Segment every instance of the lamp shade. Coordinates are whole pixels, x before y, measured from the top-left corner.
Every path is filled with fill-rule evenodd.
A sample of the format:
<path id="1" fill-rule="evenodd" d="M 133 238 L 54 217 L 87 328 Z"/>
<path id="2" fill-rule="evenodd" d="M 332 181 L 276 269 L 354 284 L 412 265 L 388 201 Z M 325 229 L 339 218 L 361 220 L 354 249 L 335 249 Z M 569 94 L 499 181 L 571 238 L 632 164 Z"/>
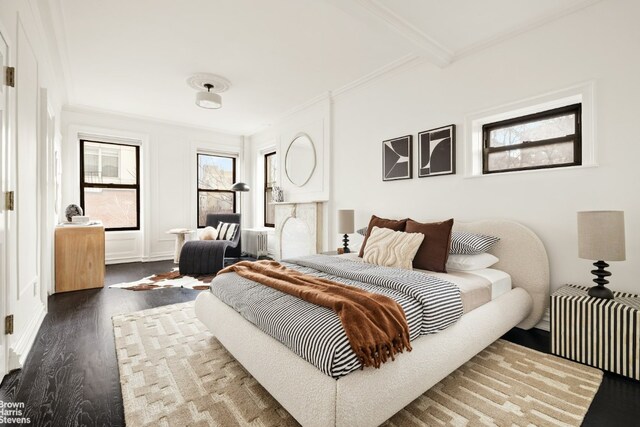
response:
<path id="1" fill-rule="evenodd" d="M 354 233 L 354 210 L 338 210 L 338 234 L 349 234 Z"/>
<path id="2" fill-rule="evenodd" d="M 626 257 L 625 254 L 625 238 L 624 215 L 624 211 L 586 211 L 577 213 L 578 227 L 578 237 L 579 257 L 584 259 L 608 261 L 624 261 Z"/>
<path id="3" fill-rule="evenodd" d="M 220 95 L 216 93 L 212 92 L 198 92 L 196 95 L 196 105 L 202 108 L 209 109 L 217 109 L 221 108 L 222 104 L 222 100 Z"/>
<path id="4" fill-rule="evenodd" d="M 233 184 L 231 188 L 232 191 L 241 192 L 247 192 L 251 189 L 250 188 L 246 183 L 241 182 L 237 182 Z"/>

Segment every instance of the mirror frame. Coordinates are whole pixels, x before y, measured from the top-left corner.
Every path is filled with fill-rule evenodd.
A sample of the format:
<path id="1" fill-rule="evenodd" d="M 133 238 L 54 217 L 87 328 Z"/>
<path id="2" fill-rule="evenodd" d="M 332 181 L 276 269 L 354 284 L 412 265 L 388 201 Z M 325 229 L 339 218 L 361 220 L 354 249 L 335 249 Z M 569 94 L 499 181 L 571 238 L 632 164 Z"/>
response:
<path id="1" fill-rule="evenodd" d="M 316 148 L 312 138 L 308 134 L 304 132 L 300 132 L 294 136 L 288 146 L 285 154 L 284 163 L 284 170 L 288 180 L 294 185 L 298 187 L 302 187 L 307 184 L 313 175 L 317 166 L 317 161 Z M 313 149 L 313 166 L 308 176 L 304 182 L 300 184 L 295 183 L 291 178 L 287 166 L 287 161 L 289 154 L 291 148 L 294 142 L 299 138 L 305 136 L 306 136 L 310 143 Z"/>

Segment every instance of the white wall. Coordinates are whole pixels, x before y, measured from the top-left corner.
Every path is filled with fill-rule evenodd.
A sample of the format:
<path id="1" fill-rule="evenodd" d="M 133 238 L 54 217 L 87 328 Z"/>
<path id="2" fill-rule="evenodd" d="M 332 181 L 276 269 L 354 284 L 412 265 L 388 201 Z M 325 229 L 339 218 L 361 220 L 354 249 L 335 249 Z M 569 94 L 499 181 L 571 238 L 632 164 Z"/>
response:
<path id="1" fill-rule="evenodd" d="M 80 196 L 79 183 L 79 133 L 134 139 L 142 141 L 141 150 L 141 231 L 106 232 L 106 257 L 108 263 L 172 259 L 175 237 L 166 233 L 168 229 L 187 227 L 195 229 L 197 225 L 196 173 L 196 152 L 208 152 L 238 156 L 237 173 L 238 180 L 243 180 L 243 137 L 223 134 L 209 130 L 97 111 L 66 107 L 63 113 L 63 187 L 62 202 L 63 208 L 71 203 L 79 203 Z"/>
<path id="2" fill-rule="evenodd" d="M 251 187 L 257 189 L 250 194 L 251 208 L 250 224 L 254 227 L 262 227 L 264 223 L 264 202 L 262 189 L 264 185 L 264 154 L 276 150 L 278 161 L 278 185 L 282 187 L 285 201 L 305 202 L 312 201 L 318 201 L 323 202 L 323 218 L 327 217 L 328 208 L 330 204 L 332 143 L 331 138 L 331 99 L 328 95 L 320 97 L 306 105 L 292 111 L 272 126 L 251 136 L 247 149 L 247 169 L 253 171 L 250 177 Z M 316 166 L 308 182 L 303 187 L 297 187 L 288 180 L 285 173 L 286 152 L 292 140 L 300 133 L 306 133 L 311 139 L 315 148 Z M 324 232 L 320 236 L 322 247 L 326 249 L 329 242 L 325 218 Z M 271 233 L 269 246 L 273 244 Z"/>
<path id="3" fill-rule="evenodd" d="M 356 227 L 365 227 L 371 214 L 397 218 L 409 216 L 419 221 L 452 217 L 461 221 L 488 218 L 507 218 L 519 221 L 530 227 L 542 238 L 550 257 L 552 290 L 566 283 L 589 284 L 591 263 L 577 258 L 576 210 L 617 209 L 626 211 L 627 261 L 612 264 L 611 288 L 638 292 L 637 278 L 640 274 L 640 197 L 638 187 L 640 180 L 640 138 L 637 127 L 640 95 L 640 58 L 638 54 L 640 3 L 622 0 L 605 1 L 493 47 L 463 58 L 442 70 L 423 62 L 334 97 L 333 114 L 332 210 L 329 215 L 330 235 L 338 247 L 340 238 L 335 232 L 335 209 L 352 208 L 356 210 Z M 598 167 L 528 172 L 472 178 L 464 178 L 465 130 L 465 117 L 479 111 L 547 93 L 590 80 L 595 81 L 595 118 Z M 382 183 L 381 174 L 381 141 L 406 134 L 414 134 L 414 160 L 418 157 L 415 137 L 418 132 L 452 123 L 457 125 L 457 175 Z"/>

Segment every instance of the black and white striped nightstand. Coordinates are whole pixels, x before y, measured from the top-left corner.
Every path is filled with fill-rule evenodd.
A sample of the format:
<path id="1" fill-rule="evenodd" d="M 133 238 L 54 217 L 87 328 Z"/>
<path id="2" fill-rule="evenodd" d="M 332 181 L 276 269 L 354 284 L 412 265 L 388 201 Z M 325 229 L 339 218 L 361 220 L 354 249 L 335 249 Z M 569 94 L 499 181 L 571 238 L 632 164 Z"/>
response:
<path id="1" fill-rule="evenodd" d="M 640 381 L 640 296 L 628 293 L 614 292 L 614 299 L 609 300 L 593 298 L 587 295 L 588 287 L 572 285 L 566 285 L 551 295 L 551 352 L 556 355 L 635 379 Z"/>

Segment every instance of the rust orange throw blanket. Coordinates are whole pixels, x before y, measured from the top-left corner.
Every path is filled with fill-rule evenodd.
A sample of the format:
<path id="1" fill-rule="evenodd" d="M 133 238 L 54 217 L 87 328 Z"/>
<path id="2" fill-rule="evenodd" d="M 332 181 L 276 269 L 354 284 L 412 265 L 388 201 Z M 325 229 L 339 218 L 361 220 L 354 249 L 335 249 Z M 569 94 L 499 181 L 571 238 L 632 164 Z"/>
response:
<path id="1" fill-rule="evenodd" d="M 244 261 L 232 265 L 222 270 L 218 274 L 234 272 L 243 277 L 300 298 L 311 303 L 332 309 L 338 315 L 352 348 L 364 366 L 373 366 L 378 368 L 389 359 L 393 360 L 395 354 L 400 353 L 405 349 L 411 351 L 408 326 L 404 312 L 400 305 L 389 297 L 368 292 L 358 288 L 301 273 L 295 270 L 287 268 L 275 261 L 262 261 L 254 262 Z"/>

